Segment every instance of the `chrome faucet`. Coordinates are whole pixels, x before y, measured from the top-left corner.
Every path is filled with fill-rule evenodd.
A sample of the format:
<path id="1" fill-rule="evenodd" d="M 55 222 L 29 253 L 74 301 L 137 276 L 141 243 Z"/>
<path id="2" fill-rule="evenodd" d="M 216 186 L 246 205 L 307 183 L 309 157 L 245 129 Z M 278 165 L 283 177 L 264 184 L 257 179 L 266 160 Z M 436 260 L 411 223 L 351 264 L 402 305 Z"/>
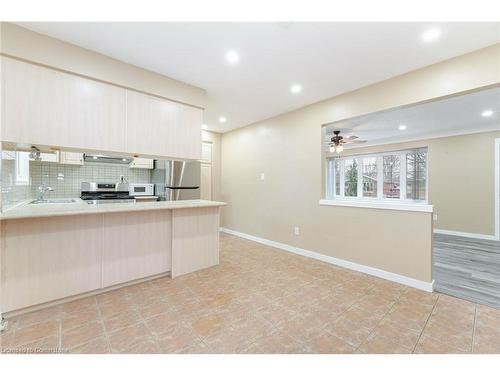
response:
<path id="1" fill-rule="evenodd" d="M 51 187 L 44 184 L 43 184 L 38 187 L 38 192 L 37 201 L 45 201 L 45 199 L 44 194 L 48 191 L 53 191 L 55 190 Z"/>

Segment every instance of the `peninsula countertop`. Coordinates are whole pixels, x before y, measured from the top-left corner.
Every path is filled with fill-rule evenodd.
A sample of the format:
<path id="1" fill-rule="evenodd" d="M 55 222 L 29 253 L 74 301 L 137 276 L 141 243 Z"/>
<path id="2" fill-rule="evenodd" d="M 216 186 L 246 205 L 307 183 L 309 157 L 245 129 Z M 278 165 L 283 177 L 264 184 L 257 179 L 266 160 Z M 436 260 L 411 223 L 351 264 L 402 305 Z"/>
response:
<path id="1" fill-rule="evenodd" d="M 118 203 L 99 204 L 95 205 L 89 204 L 80 199 L 75 199 L 74 203 L 60 203 L 32 204 L 28 202 L 19 205 L 6 210 L 0 214 L 0 220 L 6 220 L 47 217 L 74 215 L 97 214 L 120 212 L 145 211 L 145 210 L 180 209 L 223 206 L 228 203 L 223 202 L 203 200 L 162 201 L 150 202 Z"/>

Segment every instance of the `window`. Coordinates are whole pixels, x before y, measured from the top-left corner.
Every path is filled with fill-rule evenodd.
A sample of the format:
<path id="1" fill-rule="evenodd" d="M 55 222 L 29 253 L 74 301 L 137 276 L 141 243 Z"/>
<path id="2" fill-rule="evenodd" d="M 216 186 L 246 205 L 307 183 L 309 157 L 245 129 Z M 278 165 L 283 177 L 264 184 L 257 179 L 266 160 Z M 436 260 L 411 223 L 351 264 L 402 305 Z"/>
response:
<path id="1" fill-rule="evenodd" d="M 366 155 L 352 156 L 341 158 L 334 158 L 328 159 L 327 189 L 328 199 L 339 199 L 382 200 L 396 202 L 427 202 L 427 149 L 413 149 L 401 151 Z"/>
<path id="2" fill-rule="evenodd" d="M 344 195 L 347 197 L 357 197 L 358 175 L 358 168 L 356 159 L 346 159 L 344 163 L 344 175 L 343 173 L 344 181 Z"/>
<path id="3" fill-rule="evenodd" d="M 367 157 L 362 159 L 362 167 L 363 189 L 363 197 L 377 197 L 377 157 Z"/>
<path id="4" fill-rule="evenodd" d="M 415 151 L 417 152 L 406 154 L 406 198 L 416 200 L 424 200 L 426 195 L 426 176 L 427 172 L 426 165 L 426 153 L 421 151 Z"/>
<path id="5" fill-rule="evenodd" d="M 384 155 L 383 158 L 383 198 L 394 199 L 400 199 L 400 175 L 401 171 L 400 162 L 400 155 Z"/>
<path id="6" fill-rule="evenodd" d="M 30 181 L 29 164 L 29 152 L 16 152 L 15 166 L 16 170 L 15 179 L 15 185 L 29 185 Z"/>

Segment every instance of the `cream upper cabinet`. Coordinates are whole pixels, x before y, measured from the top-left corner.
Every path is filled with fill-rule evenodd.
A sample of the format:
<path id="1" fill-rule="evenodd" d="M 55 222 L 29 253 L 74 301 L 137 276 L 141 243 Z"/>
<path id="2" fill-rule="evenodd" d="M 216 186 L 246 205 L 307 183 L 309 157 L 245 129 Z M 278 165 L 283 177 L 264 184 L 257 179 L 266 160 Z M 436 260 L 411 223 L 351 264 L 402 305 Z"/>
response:
<path id="1" fill-rule="evenodd" d="M 134 158 L 130 165 L 129 164 L 129 168 L 136 169 L 153 169 L 154 165 L 153 159 L 139 158 Z"/>
<path id="2" fill-rule="evenodd" d="M 59 155 L 59 162 L 62 164 L 79 165 L 83 165 L 84 163 L 84 154 L 82 153 L 68 152 L 60 152 Z"/>
<path id="3" fill-rule="evenodd" d="M 127 131 L 126 138 L 127 150 L 133 153 L 155 155 L 183 159 L 201 159 L 201 132 L 202 110 L 138 92 L 127 90 L 126 108 L 127 112 Z"/>
<path id="4" fill-rule="evenodd" d="M 62 147 L 116 151 L 125 151 L 125 89 L 40 66 L 3 57 L 3 76 L 4 120 L 2 140 L 6 141 Z"/>

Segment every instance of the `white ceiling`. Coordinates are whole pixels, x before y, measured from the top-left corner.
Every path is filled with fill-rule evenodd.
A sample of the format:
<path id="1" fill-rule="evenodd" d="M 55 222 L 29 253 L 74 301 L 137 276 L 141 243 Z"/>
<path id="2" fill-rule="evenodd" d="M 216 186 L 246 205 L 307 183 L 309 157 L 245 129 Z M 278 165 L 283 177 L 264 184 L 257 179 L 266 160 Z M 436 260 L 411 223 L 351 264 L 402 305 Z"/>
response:
<path id="1" fill-rule="evenodd" d="M 474 50 L 500 42 L 500 23 L 292 23 L 144 23 L 93 22 L 89 23 L 28 22 L 19 25 L 46 34 L 191 84 L 206 89 L 208 94 L 208 103 L 205 115 L 205 122 L 210 130 L 223 132 L 243 126 L 379 81 Z M 441 39 L 431 43 L 422 43 L 421 36 L 424 31 L 436 26 L 442 29 Z M 231 66 L 224 60 L 225 53 L 230 50 L 238 51 L 240 62 Z M 290 94 L 290 85 L 300 83 L 304 90 L 298 95 Z M 221 116 L 227 117 L 227 122 L 223 125 L 217 120 Z"/>
<path id="2" fill-rule="evenodd" d="M 327 140 L 331 138 L 333 130 L 341 130 L 341 135 L 355 135 L 368 142 L 358 145 L 350 145 L 350 147 L 362 147 L 371 145 L 451 135 L 465 134 L 493 130 L 500 130 L 500 88 L 494 88 L 473 93 L 397 109 L 375 113 L 335 123 L 325 126 Z M 489 117 L 483 117 L 482 113 L 487 110 L 495 112 Z M 405 130 L 398 130 L 399 125 L 407 125 Z"/>

